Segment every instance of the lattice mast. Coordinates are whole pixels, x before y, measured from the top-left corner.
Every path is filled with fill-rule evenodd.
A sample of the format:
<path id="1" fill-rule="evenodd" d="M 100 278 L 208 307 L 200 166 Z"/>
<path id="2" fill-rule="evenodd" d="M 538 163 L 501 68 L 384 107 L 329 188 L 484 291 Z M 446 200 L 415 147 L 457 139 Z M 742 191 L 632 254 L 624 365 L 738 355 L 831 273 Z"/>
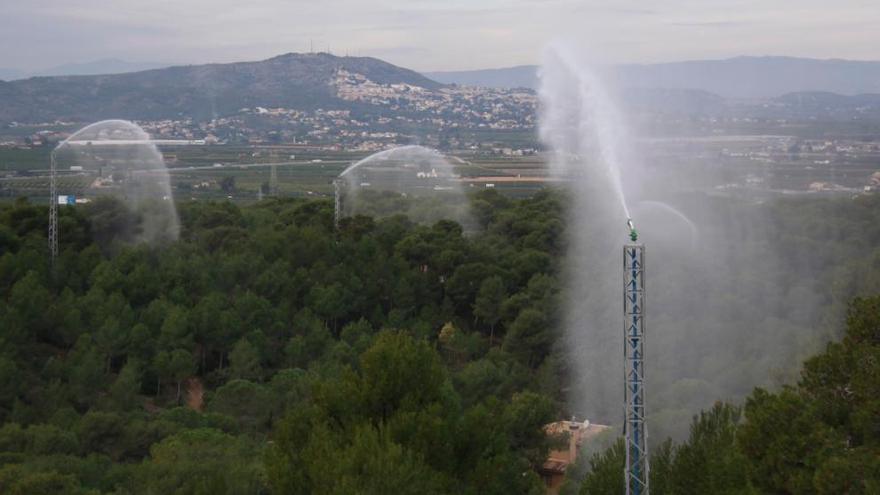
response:
<path id="1" fill-rule="evenodd" d="M 49 216 L 48 236 L 50 263 L 54 265 L 54 262 L 58 255 L 59 247 L 58 210 L 57 184 L 56 181 L 56 153 L 54 149 L 50 155 L 50 173 Z"/>
<path id="2" fill-rule="evenodd" d="M 632 243 L 624 245 L 623 256 L 625 364 L 625 419 L 624 423 L 626 458 L 625 475 L 626 495 L 649 495 L 649 463 L 647 441 L 647 430 L 645 420 L 645 386 L 644 349 L 645 313 L 644 244 L 637 244 L 638 236 L 631 220 L 627 220 Z"/>
<path id="3" fill-rule="evenodd" d="M 341 183 L 341 179 L 337 178 L 333 180 L 334 192 L 334 224 L 337 228 L 341 217 L 341 209 L 342 205 L 341 190 L 342 185 Z"/>
<path id="4" fill-rule="evenodd" d="M 272 196 L 278 196 L 278 178 L 277 165 L 274 164 L 270 166 L 269 194 Z"/>

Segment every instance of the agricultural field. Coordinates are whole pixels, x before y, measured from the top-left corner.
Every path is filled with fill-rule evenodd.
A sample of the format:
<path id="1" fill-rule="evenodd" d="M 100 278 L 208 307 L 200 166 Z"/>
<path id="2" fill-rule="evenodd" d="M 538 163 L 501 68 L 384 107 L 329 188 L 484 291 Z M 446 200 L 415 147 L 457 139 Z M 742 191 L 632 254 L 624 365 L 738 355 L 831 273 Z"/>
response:
<path id="1" fill-rule="evenodd" d="M 49 162 L 50 148 L 46 147 L 41 147 L 32 149 L 16 148 L 0 148 L 0 176 L 15 172 L 46 170 L 50 168 Z"/>
<path id="2" fill-rule="evenodd" d="M 346 167 L 369 155 L 364 152 L 304 149 L 293 146 L 216 146 L 182 146 L 162 147 L 161 151 L 169 171 L 172 191 L 177 199 L 224 199 L 248 203 L 273 193 L 283 197 L 313 197 L 330 196 L 334 193 L 333 181 Z M 465 191 L 472 192 L 488 188 L 496 188 L 511 196 L 527 197 L 544 187 L 545 164 L 540 157 L 479 156 L 471 151 L 446 156 L 466 184 Z M 26 197 L 34 201 L 48 200 L 49 182 L 49 148 L 29 149 L 0 149 L 0 166 L 5 171 L 0 178 L 0 201 Z M 91 188 L 99 173 L 93 170 L 71 172 L 66 164 L 58 163 L 58 193 L 87 197 L 114 193 L 112 188 Z M 273 191 L 271 177 L 274 167 L 278 183 Z"/>

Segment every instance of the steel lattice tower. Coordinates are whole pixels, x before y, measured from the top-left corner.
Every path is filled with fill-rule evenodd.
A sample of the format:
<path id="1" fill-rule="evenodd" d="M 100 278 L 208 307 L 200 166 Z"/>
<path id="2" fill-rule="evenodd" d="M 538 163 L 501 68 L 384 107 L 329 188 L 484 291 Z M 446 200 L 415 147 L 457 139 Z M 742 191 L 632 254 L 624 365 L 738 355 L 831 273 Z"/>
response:
<path id="1" fill-rule="evenodd" d="M 273 196 L 278 196 L 278 181 L 277 166 L 274 164 L 270 166 L 269 194 Z"/>
<path id="2" fill-rule="evenodd" d="M 50 193 L 48 237 L 50 259 L 50 263 L 54 264 L 55 259 L 58 255 L 59 247 L 58 208 L 57 188 L 56 179 L 56 154 L 54 149 L 50 155 Z"/>
<path id="3" fill-rule="evenodd" d="M 334 192 L 334 223 L 337 228 L 342 213 L 341 210 L 342 203 L 342 199 L 340 195 L 341 184 L 340 183 L 341 179 L 337 178 L 333 180 Z"/>
<path id="4" fill-rule="evenodd" d="M 625 377 L 625 419 L 624 423 L 626 458 L 625 477 L 626 495 L 649 495 L 649 465 L 645 416 L 644 322 L 645 314 L 644 246 L 640 244 L 627 244 L 623 250 L 624 291 Z M 631 235 L 633 242 L 637 240 L 635 229 L 631 229 Z"/>

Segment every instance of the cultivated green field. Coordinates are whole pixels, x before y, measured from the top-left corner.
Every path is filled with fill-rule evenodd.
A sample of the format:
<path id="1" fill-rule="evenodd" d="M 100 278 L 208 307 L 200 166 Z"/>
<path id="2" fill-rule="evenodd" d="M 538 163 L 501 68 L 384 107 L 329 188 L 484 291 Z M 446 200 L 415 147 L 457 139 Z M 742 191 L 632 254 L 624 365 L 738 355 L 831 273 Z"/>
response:
<path id="1" fill-rule="evenodd" d="M 177 199 L 228 199 L 239 202 L 249 202 L 269 193 L 272 167 L 277 170 L 277 195 L 285 197 L 329 196 L 333 194 L 333 180 L 346 168 L 369 154 L 364 152 L 313 150 L 289 146 L 224 146 L 187 146 L 165 147 L 161 149 L 170 173 L 172 191 Z M 449 156 L 457 172 L 464 178 L 487 177 L 507 177 L 507 181 L 467 182 L 464 187 L 467 193 L 493 187 L 513 196 L 529 196 L 544 186 L 540 183 L 511 181 L 515 176 L 534 177 L 544 175 L 544 164 L 538 157 L 517 157 L 483 156 L 468 152 Z M 0 149 L 0 170 L 6 171 L 0 177 L 0 197 L 7 200 L 25 196 L 36 202 L 48 200 L 49 182 L 49 147 L 32 149 Z M 87 197 L 114 193 L 112 188 L 95 189 L 90 187 L 97 177 L 96 171 L 72 172 L 63 164 L 59 164 L 58 193 Z"/>

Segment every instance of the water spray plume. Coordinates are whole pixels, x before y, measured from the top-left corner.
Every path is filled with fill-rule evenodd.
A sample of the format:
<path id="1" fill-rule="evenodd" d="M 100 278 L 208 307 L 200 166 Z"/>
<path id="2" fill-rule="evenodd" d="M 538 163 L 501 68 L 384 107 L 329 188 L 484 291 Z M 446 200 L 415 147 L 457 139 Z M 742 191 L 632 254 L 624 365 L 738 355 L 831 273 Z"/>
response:
<path id="1" fill-rule="evenodd" d="M 54 150 L 53 157 L 60 167 L 76 167 L 93 174 L 95 178 L 89 190 L 99 196 L 115 196 L 123 200 L 132 214 L 130 219 L 137 225 L 127 225 L 121 228 L 126 231 L 125 240 L 133 242 L 162 243 L 176 240 L 179 235 L 179 222 L 172 194 L 169 175 L 162 155 L 155 143 L 145 131 L 135 123 L 122 120 L 105 120 L 84 127 L 71 135 Z"/>
<path id="2" fill-rule="evenodd" d="M 680 210 L 672 206 L 665 202 L 654 200 L 645 200 L 636 202 L 634 209 L 640 218 L 649 220 L 647 224 L 649 228 L 652 224 L 656 224 L 662 228 L 663 232 L 651 232 L 657 236 L 652 236 L 652 239 L 664 237 L 664 233 L 668 234 L 674 231 L 679 237 L 678 242 L 681 248 L 685 246 L 681 241 L 681 237 L 684 232 L 681 232 L 681 227 L 686 227 L 689 240 L 687 246 L 692 249 L 697 246 L 699 235 L 699 230 L 694 222 Z"/>
<path id="3" fill-rule="evenodd" d="M 569 224 L 570 248 L 567 265 L 565 331 L 567 345 L 575 374 L 571 400 L 574 411 L 599 422 L 616 423 L 623 398 L 618 393 L 623 387 L 619 361 L 611 358 L 620 356 L 619 313 L 620 271 L 615 261 L 620 248 L 619 223 L 626 220 L 630 239 L 638 239 L 625 196 L 622 169 L 626 166 L 628 179 L 636 176 L 632 151 L 621 117 L 599 78 L 588 65 L 581 62 L 569 46 L 557 41 L 548 48 L 540 74 L 540 91 L 541 105 L 540 136 L 552 152 L 550 163 L 551 172 L 565 182 L 572 195 Z"/>
<path id="4" fill-rule="evenodd" d="M 607 188 L 611 191 L 619 204 L 625 219 L 631 217 L 625 195 L 621 172 L 625 161 L 627 134 L 620 115 L 597 75 L 581 62 L 569 46 L 557 41 L 548 48 L 541 74 L 542 85 L 540 94 L 544 107 L 540 129 L 542 139 L 547 142 L 558 156 L 551 164 L 557 173 L 564 175 L 571 174 L 583 175 L 584 167 L 593 172 L 598 172 Z M 584 160 L 591 161 L 585 165 Z"/>
<path id="5" fill-rule="evenodd" d="M 474 229 L 474 222 L 461 183 L 452 163 L 437 150 L 415 145 L 393 148 L 373 154 L 351 165 L 342 172 L 335 182 L 337 219 L 361 214 L 379 217 L 404 214 L 417 223 L 431 224 L 443 219 L 457 221 L 466 231 Z"/>
<path id="6" fill-rule="evenodd" d="M 723 183 L 724 175 L 716 166 L 694 170 L 671 161 L 652 141 L 632 139 L 623 114 L 603 78 L 578 56 L 572 46 L 556 42 L 547 49 L 540 73 L 540 137 L 549 150 L 550 172 L 565 183 L 571 198 L 567 231 L 569 249 L 565 265 L 564 336 L 572 377 L 570 406 L 575 413 L 595 421 L 619 425 L 624 381 L 620 371 L 620 273 L 617 263 L 620 246 L 620 223 L 626 221 L 630 240 L 650 238 L 652 258 L 651 346 L 647 366 L 652 372 L 647 381 L 653 397 L 648 414 L 656 438 L 685 438 L 692 415 L 721 398 L 740 400 L 756 386 L 773 387 L 783 372 L 788 380 L 795 381 L 800 358 L 822 343 L 817 301 L 822 300 L 821 288 L 809 275 L 795 281 L 789 268 L 796 264 L 812 276 L 810 260 L 785 258 L 772 231 L 773 225 L 764 206 L 720 196 L 706 184 Z M 640 218 L 639 232 L 635 229 L 633 217 Z"/>

